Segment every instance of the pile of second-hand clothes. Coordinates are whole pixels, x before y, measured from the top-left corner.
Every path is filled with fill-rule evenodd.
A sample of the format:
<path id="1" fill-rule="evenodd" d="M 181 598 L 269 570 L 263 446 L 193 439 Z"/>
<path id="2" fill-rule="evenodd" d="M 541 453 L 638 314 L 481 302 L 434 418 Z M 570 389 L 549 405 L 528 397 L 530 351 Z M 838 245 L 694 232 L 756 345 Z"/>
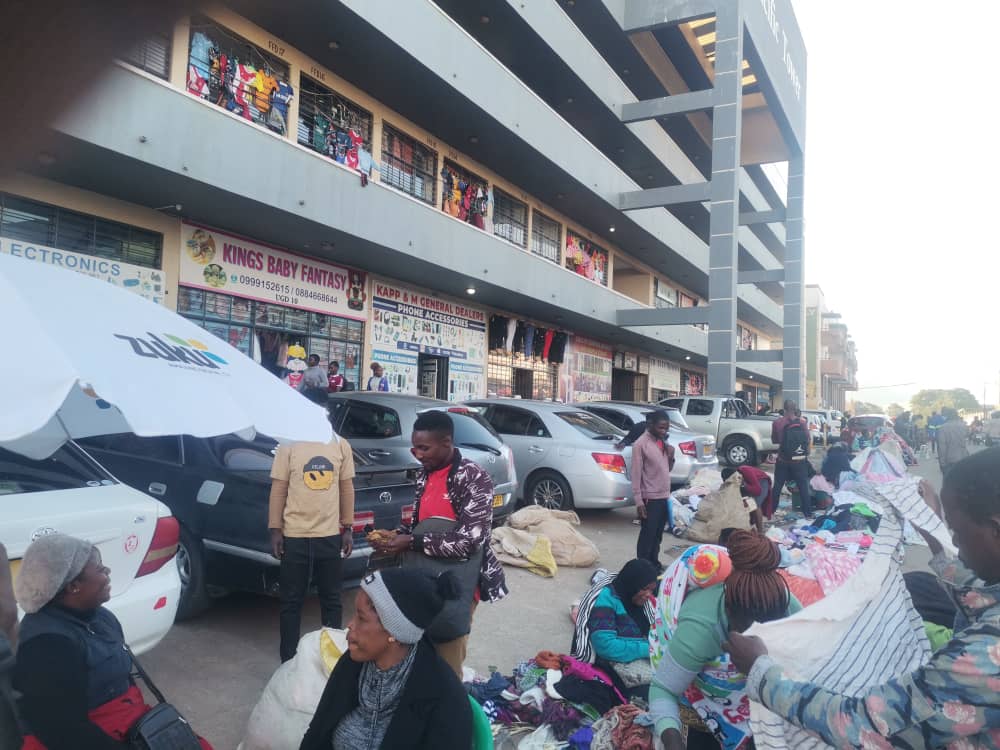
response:
<path id="1" fill-rule="evenodd" d="M 488 680 L 476 679 L 465 684 L 469 693 L 482 707 L 493 727 L 496 747 L 523 750 L 544 750 L 567 747 L 576 750 L 653 750 L 653 741 L 649 717 L 642 707 L 628 703 L 609 677 L 600 669 L 569 656 L 545 651 L 517 665 L 508 678 L 494 671 Z"/>

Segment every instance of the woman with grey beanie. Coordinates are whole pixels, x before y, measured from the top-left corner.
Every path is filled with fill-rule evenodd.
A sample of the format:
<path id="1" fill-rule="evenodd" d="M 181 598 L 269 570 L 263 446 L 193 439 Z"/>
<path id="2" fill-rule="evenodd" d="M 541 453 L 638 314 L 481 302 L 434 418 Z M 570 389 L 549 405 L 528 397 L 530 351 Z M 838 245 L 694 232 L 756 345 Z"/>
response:
<path id="1" fill-rule="evenodd" d="M 122 750 L 129 729 L 150 709 L 131 677 L 132 657 L 126 649 L 122 627 L 113 613 L 102 605 L 109 600 L 111 591 L 110 570 L 104 566 L 99 549 L 89 542 L 58 533 L 37 538 L 25 551 L 14 587 L 15 596 L 26 614 L 21 623 L 13 686 L 21 695 L 18 704 L 23 721 L 30 733 L 22 750 Z M 203 739 L 202 747 L 211 750 Z"/>
<path id="2" fill-rule="evenodd" d="M 447 748 L 470 748 L 472 741 L 472 718 L 468 696 L 452 669 L 439 656 L 423 634 L 448 602 L 459 595 L 458 581 L 447 571 L 436 578 L 420 570 L 396 568 L 370 574 L 364 578 L 355 601 L 355 614 L 348 626 L 349 654 L 341 657 L 331 675 L 300 750 L 437 750 Z"/>

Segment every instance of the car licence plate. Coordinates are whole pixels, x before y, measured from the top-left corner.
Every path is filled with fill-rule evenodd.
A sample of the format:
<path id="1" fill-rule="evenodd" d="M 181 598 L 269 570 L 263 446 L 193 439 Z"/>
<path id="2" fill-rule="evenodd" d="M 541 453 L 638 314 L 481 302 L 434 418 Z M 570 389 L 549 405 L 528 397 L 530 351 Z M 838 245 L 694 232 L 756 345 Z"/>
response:
<path id="1" fill-rule="evenodd" d="M 503 506 L 504 502 L 504 499 L 502 495 L 494 495 L 493 500 L 493 507 L 495 508 Z"/>

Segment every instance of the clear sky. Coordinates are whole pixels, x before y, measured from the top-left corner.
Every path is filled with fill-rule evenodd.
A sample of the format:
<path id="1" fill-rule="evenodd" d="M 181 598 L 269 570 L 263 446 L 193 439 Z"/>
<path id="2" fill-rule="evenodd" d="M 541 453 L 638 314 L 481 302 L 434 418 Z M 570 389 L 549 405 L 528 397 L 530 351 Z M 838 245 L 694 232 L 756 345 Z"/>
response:
<path id="1" fill-rule="evenodd" d="M 839 2 L 791 0 L 804 36 L 808 59 L 806 176 L 806 281 L 822 286 L 829 308 L 841 313 L 859 348 L 859 399 L 885 405 L 895 400 L 905 404 L 919 388 L 966 387 L 981 400 L 986 383 L 988 403 L 997 403 L 1000 386 L 1000 255 L 997 248 L 997 226 L 1000 219 L 1000 117 L 996 82 L 998 43 L 985 33 L 1000 26 L 1000 3 L 979 0 L 957 16 L 943 12 L 947 5 L 911 0 L 846 0 Z M 871 388 L 913 382 L 911 387 Z"/>

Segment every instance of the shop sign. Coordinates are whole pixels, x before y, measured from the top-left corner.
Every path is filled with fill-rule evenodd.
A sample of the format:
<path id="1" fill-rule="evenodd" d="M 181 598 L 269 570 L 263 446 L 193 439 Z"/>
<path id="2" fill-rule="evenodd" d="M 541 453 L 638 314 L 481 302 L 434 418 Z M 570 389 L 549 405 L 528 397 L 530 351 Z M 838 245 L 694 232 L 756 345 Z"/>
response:
<path id="1" fill-rule="evenodd" d="M 635 372 L 638 368 L 637 359 L 638 361 L 637 355 L 628 353 L 624 353 L 623 356 L 623 369 Z"/>
<path id="2" fill-rule="evenodd" d="M 681 370 L 681 382 L 683 395 L 690 396 L 699 396 L 704 395 L 705 381 L 703 374 L 686 370 Z"/>
<path id="3" fill-rule="evenodd" d="M 637 359 L 637 373 L 645 375 L 649 375 L 650 371 L 650 362 L 649 357 L 644 356 L 640 355 Z"/>
<path id="4" fill-rule="evenodd" d="M 366 274 L 202 226 L 184 223 L 182 227 L 182 244 L 180 256 L 180 283 L 187 286 L 358 320 L 365 320 Z"/>
<path id="5" fill-rule="evenodd" d="M 6 254 L 75 271 L 107 282 L 135 293 L 149 300 L 159 304 L 163 302 L 166 289 L 166 275 L 163 270 L 140 266 L 102 257 L 73 252 L 0 237 L 0 253 Z"/>
<path id="6" fill-rule="evenodd" d="M 610 399 L 612 390 L 612 369 L 614 353 L 612 348 L 602 343 L 578 336 L 572 336 L 570 343 L 570 350 L 566 360 L 572 362 L 572 366 L 564 369 L 563 377 L 566 381 L 563 396 L 567 401 L 584 402 Z"/>
<path id="7" fill-rule="evenodd" d="M 390 390 L 414 394 L 418 393 L 418 354 L 448 358 L 449 400 L 456 401 L 481 397 L 486 391 L 485 362 L 487 344 L 485 311 L 448 300 L 434 297 L 430 293 L 373 280 L 373 323 L 372 328 L 373 360 L 382 363 L 390 380 Z"/>
<path id="8" fill-rule="evenodd" d="M 652 388 L 660 390 L 675 392 L 680 392 L 681 374 L 681 369 L 678 365 L 668 360 L 656 357 L 650 358 L 650 383 Z"/>

